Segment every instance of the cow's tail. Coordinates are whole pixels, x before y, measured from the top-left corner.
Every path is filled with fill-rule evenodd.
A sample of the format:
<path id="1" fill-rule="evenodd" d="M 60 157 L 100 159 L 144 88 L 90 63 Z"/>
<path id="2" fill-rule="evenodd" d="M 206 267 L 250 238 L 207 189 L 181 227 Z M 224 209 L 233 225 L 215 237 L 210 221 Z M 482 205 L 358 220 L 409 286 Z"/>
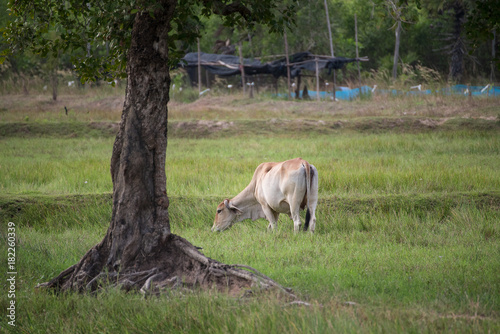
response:
<path id="1" fill-rule="evenodd" d="M 305 162 L 303 165 L 305 169 L 306 175 L 306 188 L 307 208 L 304 226 L 304 231 L 307 231 L 309 227 L 311 217 L 310 210 L 310 204 L 311 184 L 311 169 L 309 163 Z"/>

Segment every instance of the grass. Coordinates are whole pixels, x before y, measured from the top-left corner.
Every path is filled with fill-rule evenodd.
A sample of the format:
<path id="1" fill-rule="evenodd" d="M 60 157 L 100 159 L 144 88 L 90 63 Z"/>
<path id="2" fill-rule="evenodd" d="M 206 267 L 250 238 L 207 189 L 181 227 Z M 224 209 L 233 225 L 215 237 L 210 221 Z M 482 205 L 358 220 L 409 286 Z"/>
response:
<path id="1" fill-rule="evenodd" d="M 157 299 L 144 300 L 134 294 L 127 295 L 113 290 L 93 297 L 74 294 L 59 296 L 34 293 L 33 285 L 52 277 L 75 262 L 104 235 L 110 215 L 110 195 L 60 197 L 43 196 L 2 200 L 2 209 L 16 213 L 15 219 L 18 223 L 18 267 L 23 269 L 19 280 L 18 306 L 19 327 L 28 332 L 86 332 L 91 329 L 103 332 L 127 331 L 134 332 L 154 332 L 163 331 L 228 333 L 233 332 L 291 331 L 322 332 L 332 327 L 339 332 L 370 332 L 457 331 L 494 332 L 499 329 L 500 283 L 497 279 L 500 266 L 500 233 L 498 204 L 500 195 L 496 193 L 481 201 L 481 196 L 458 197 L 452 202 L 438 197 L 400 198 L 378 198 L 379 205 L 372 206 L 352 200 L 321 200 L 317 217 L 322 226 L 316 234 L 293 234 L 290 222 L 282 217 L 275 233 L 268 233 L 264 221 L 239 223 L 225 233 L 212 234 L 209 226 L 217 199 L 189 198 L 172 198 L 170 214 L 174 233 L 184 236 L 194 244 L 201 247 L 206 255 L 227 263 L 244 263 L 257 268 L 282 284 L 291 287 L 304 299 L 314 304 L 312 308 L 285 306 L 278 300 L 264 296 L 240 300 L 207 293 L 179 296 L 174 294 Z"/>
<path id="2" fill-rule="evenodd" d="M 62 332 L 81 333 L 94 332 L 111 333 L 115 332 L 144 333 L 170 332 L 175 333 L 261 333 L 262 331 L 294 333 L 310 332 L 317 333 L 339 332 L 344 333 L 364 333 L 397 331 L 401 332 L 407 330 L 414 332 L 426 331 L 433 332 L 443 331 L 454 332 L 468 329 L 478 332 L 487 332 L 496 330 L 489 320 L 472 320 L 455 315 L 444 317 L 437 314 L 422 315 L 416 312 L 399 309 L 392 312 L 387 310 L 381 313 L 365 307 L 351 307 L 335 301 L 330 302 L 321 306 L 317 305 L 306 310 L 302 308 L 285 307 L 267 299 L 249 300 L 236 302 L 220 296 L 195 295 L 167 300 L 145 300 L 133 295 L 125 295 L 111 291 L 106 294 L 95 297 L 70 295 L 62 298 L 57 296 L 35 297 L 32 301 L 32 310 L 40 312 L 39 318 L 47 324 L 46 329 L 51 332 Z M 25 326 L 28 332 L 39 332 L 39 326 Z M 76 311 L 80 312 L 80 317 L 71 317 L 71 313 Z M 55 324 L 54 318 L 62 322 Z M 217 310 L 228 310 L 225 312 L 217 312 Z M 421 326 L 428 323 L 432 326 Z M 69 320 L 64 315 L 70 316 Z"/>
<path id="3" fill-rule="evenodd" d="M 383 133 L 379 134 L 341 133 L 333 135 L 321 135 L 277 137 L 272 136 L 251 138 L 245 136 L 214 139 L 192 139 L 174 138 L 169 141 L 167 160 L 167 191 L 174 196 L 234 196 L 247 185 L 257 165 L 264 161 L 278 161 L 300 156 L 312 162 L 320 172 L 320 195 L 324 197 L 384 194 L 485 191 L 500 189 L 500 171 L 497 167 L 500 148 L 500 138 L 496 132 L 447 131 L 410 134 Z M 113 140 L 109 138 L 28 138 L 6 137 L 0 149 L 0 189 L 3 193 L 26 194 L 32 193 L 69 194 L 111 192 L 112 186 L 109 171 L 109 163 Z"/>
<path id="4" fill-rule="evenodd" d="M 469 113 L 477 118 L 465 118 L 465 107 L 447 101 L 424 100 L 422 106 L 415 100 L 375 100 L 341 104 L 328 111 L 329 103 L 314 104 L 259 99 L 253 103 L 236 98 L 228 102 L 219 96 L 186 105 L 174 104 L 167 157 L 167 190 L 171 198 L 170 215 L 172 232 L 185 237 L 210 257 L 226 263 L 248 264 L 293 290 L 312 307 L 289 305 L 275 296 L 258 295 L 252 298 L 236 299 L 212 292 L 180 293 L 174 291 L 159 298 L 143 299 L 141 295 L 112 289 L 95 295 L 39 293 L 32 287 L 47 280 L 73 264 L 105 235 L 111 216 L 111 183 L 108 166 L 116 128 L 108 124 L 116 119 L 95 106 L 114 94 L 107 93 L 102 96 L 74 96 L 75 100 L 88 101 L 89 113 L 85 114 L 85 104 L 68 119 L 49 110 L 45 103 L 24 121 L 13 101 L 0 115 L 0 221 L 16 223 L 17 240 L 17 328 L 12 332 L 49 333 L 153 333 L 162 332 L 185 333 L 328 333 L 332 332 L 373 333 L 457 332 L 490 333 L 500 332 L 500 172 L 499 168 L 500 138 L 496 119 L 485 119 L 500 112 L 487 101 L 476 101 Z M 292 222 L 281 216 L 277 231 L 268 233 L 265 220 L 239 223 L 223 233 L 210 233 L 216 205 L 224 198 L 233 196 L 247 185 L 256 166 L 262 161 L 287 159 L 299 155 L 313 163 L 320 173 L 320 198 L 317 214 L 318 222 L 316 234 L 293 234 Z M 433 117 L 452 117 L 443 123 L 420 124 L 433 112 Z M 404 106 L 418 114 L 398 120 Z M 2 291 L 7 291 L 6 271 L 2 269 L 0 277 Z M 0 314 L 0 332 L 9 331 L 4 314 Z M 6 309 L 8 301 L 4 293 L 0 299 L 0 308 Z M 1 238 L 6 241 L 5 224 L 0 225 Z M 7 254 L 6 243 L 0 241 L 0 253 Z M 235 119 L 231 121 L 229 108 L 235 108 Z M 40 104 L 25 101 L 31 109 Z"/>

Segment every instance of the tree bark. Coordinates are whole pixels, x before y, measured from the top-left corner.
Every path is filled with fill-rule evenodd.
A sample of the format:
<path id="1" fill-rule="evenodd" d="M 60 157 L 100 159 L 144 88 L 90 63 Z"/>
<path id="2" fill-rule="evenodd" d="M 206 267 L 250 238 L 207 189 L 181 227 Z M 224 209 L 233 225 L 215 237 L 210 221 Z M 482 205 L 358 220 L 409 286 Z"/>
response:
<path id="1" fill-rule="evenodd" d="M 273 281 L 251 268 L 251 273 L 246 266 L 229 266 L 208 258 L 199 252 L 197 248 L 181 237 L 171 234 L 168 213 L 169 202 L 166 191 L 165 161 L 167 142 L 167 109 L 170 81 L 168 63 L 168 34 L 177 0 L 163 0 L 153 16 L 147 11 L 137 13 L 134 23 L 131 44 L 128 54 L 126 96 L 119 131 L 114 144 L 111 162 L 111 172 L 113 184 L 113 205 L 111 222 L 104 239 L 87 252 L 78 263 L 65 270 L 49 282 L 39 284 L 38 288 L 53 288 L 57 290 L 92 291 L 108 285 L 120 286 L 126 290 L 135 289 L 147 294 L 152 291 L 181 286 L 209 288 L 215 287 L 233 294 L 237 294 L 253 286 L 264 288 L 276 287 L 286 290 Z"/>
<path id="2" fill-rule="evenodd" d="M 129 51 L 127 67 L 128 79 L 124 107 L 120 129 L 114 144 L 111 162 L 111 172 L 113 184 L 113 211 L 109 234 L 111 241 L 110 253 L 106 262 L 107 266 L 117 270 L 121 265 L 125 267 L 145 256 L 140 254 L 140 250 L 147 254 L 170 234 L 168 211 L 168 198 L 166 192 L 165 159 L 167 143 L 167 122 L 170 79 L 168 64 L 168 33 L 172 16 L 175 6 L 175 1 L 164 1 L 161 13 L 155 13 L 155 19 L 148 13 L 139 13 L 136 17 L 132 34 L 132 43 Z"/>
<path id="3" fill-rule="evenodd" d="M 242 43 L 240 40 L 238 48 L 240 63 L 241 81 L 243 93 L 244 96 L 246 93 L 246 82 L 245 78 L 244 59 L 242 53 Z"/>
<path id="4" fill-rule="evenodd" d="M 495 67 L 494 63 L 496 58 L 496 29 L 493 29 L 492 34 L 493 32 L 492 49 L 492 59 L 490 63 L 490 80 L 492 83 L 496 81 L 495 72 Z"/>
<path id="5" fill-rule="evenodd" d="M 165 160 L 167 140 L 167 108 L 170 81 L 168 63 L 168 51 L 167 38 L 176 1 L 164 1 L 161 8 L 156 11 L 154 17 L 147 12 L 137 13 L 133 27 L 131 44 L 128 55 L 127 70 L 128 79 L 124 106 L 118 135 L 115 139 L 111 161 L 111 173 L 113 184 L 113 205 L 111 222 L 104 239 L 90 250 L 77 264 L 64 271 L 52 281 L 41 286 L 57 287 L 63 290 L 84 290 L 88 284 L 103 272 L 143 271 L 151 268 L 148 260 L 168 238 L 170 234 L 168 211 L 168 198 L 166 192 Z"/>
<path id="6" fill-rule="evenodd" d="M 393 62 L 393 66 L 392 75 L 393 79 L 397 79 L 397 70 L 399 58 L 400 38 L 402 27 L 401 22 L 402 21 L 398 20 L 395 32 L 395 46 Z"/>

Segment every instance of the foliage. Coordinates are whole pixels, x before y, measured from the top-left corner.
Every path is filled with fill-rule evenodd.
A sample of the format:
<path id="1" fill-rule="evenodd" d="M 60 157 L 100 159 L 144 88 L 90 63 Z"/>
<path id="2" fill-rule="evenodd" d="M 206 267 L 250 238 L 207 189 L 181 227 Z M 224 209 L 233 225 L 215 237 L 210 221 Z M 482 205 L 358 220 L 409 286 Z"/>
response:
<path id="1" fill-rule="evenodd" d="M 13 53 L 29 49 L 45 58 L 49 53 L 56 55 L 62 52 L 70 52 L 75 69 L 83 81 L 93 80 L 101 77 L 111 82 L 116 78 L 125 78 L 126 55 L 130 45 L 131 31 L 135 15 L 140 12 L 149 12 L 152 17 L 158 8 L 167 4 L 160 1 L 134 1 L 122 0 L 109 2 L 95 1 L 20 1 L 10 1 L 9 6 L 14 17 L 5 30 L 6 41 Z M 293 21 L 293 5 L 282 6 L 274 1 L 239 1 L 227 4 L 213 0 L 190 0 L 176 6 L 172 29 L 169 35 L 170 63 L 174 67 L 184 52 L 179 46 L 183 44 L 191 45 L 199 36 L 202 25 L 200 17 L 208 17 L 213 13 L 221 15 L 223 24 L 229 26 L 245 25 L 250 30 L 254 24 L 266 24 L 272 32 L 281 32 L 285 23 Z"/>
<path id="2" fill-rule="evenodd" d="M 406 87 L 403 89 L 408 89 L 410 86 L 423 85 L 428 88 L 431 87 L 435 89 L 444 86 L 444 81 L 440 73 L 434 69 L 423 66 L 419 61 L 412 61 L 412 54 L 408 54 L 409 60 L 401 60 L 400 70 L 400 74 L 396 80 L 393 79 L 390 70 L 390 66 L 393 60 L 389 57 L 385 58 L 387 65 L 383 68 L 377 71 L 371 71 L 369 78 L 373 84 L 396 88 L 401 87 Z"/>
<path id="3" fill-rule="evenodd" d="M 63 20 L 68 24 L 79 22 L 78 29 L 69 29 L 61 25 L 47 27 L 50 32 L 59 34 L 57 45 L 68 50 L 60 54 L 68 60 L 60 64 L 58 68 L 67 68 L 67 64 L 76 64 L 79 72 L 87 72 L 85 79 L 96 79 L 89 72 L 97 69 L 98 75 L 111 82 L 115 77 L 124 76 L 126 51 L 130 36 L 124 31 L 131 25 L 134 16 L 141 7 L 134 2 L 97 3 L 89 8 L 79 3 L 67 2 L 65 10 L 74 11 L 74 15 Z M 205 17 L 203 7 L 216 11 L 217 0 L 212 2 L 191 0 L 178 7 L 179 12 L 172 26 L 171 40 L 172 60 L 173 65 L 186 52 L 196 51 L 196 37 L 200 36 L 201 50 L 205 52 L 213 52 L 217 40 L 228 41 L 233 49 L 241 40 L 245 57 L 263 57 L 284 54 L 283 37 L 271 32 L 280 30 L 285 21 L 265 14 L 260 4 L 252 18 L 263 17 L 255 24 L 240 24 L 236 26 L 226 26 L 236 22 L 242 23 L 238 15 L 225 19 L 218 16 Z M 357 14 L 359 50 L 361 56 L 368 55 L 371 61 L 360 64 L 364 71 L 381 70 L 387 67 L 394 48 L 394 36 L 390 29 L 394 23 L 388 14 L 384 1 L 367 2 L 359 0 L 328 0 L 335 56 L 355 57 L 354 14 Z M 410 63 L 409 56 L 424 66 L 439 71 L 443 77 L 449 70 L 449 56 L 445 48 L 453 19 L 444 11 L 445 2 L 421 1 L 410 2 L 409 11 L 410 17 L 404 17 L 403 29 L 400 50 L 400 55 L 403 63 Z M 267 14 L 282 10 L 289 17 L 294 4 L 293 23 L 289 24 L 288 40 L 290 52 L 308 51 L 325 55 L 330 53 L 323 2 L 287 1 L 275 4 Z M 497 7 L 488 1 L 479 1 L 471 3 L 466 26 L 467 37 L 472 41 L 473 58 L 466 58 L 467 77 L 489 77 L 491 50 L 491 32 L 496 23 Z M 0 68 L 0 74 L 19 77 L 30 77 L 38 74 L 42 59 L 18 52 L 10 55 Z M 357 69 L 355 64 L 349 64 L 346 71 L 339 72 L 340 80 L 347 82 L 356 76 Z M 14 15 L 0 17 L 0 27 L 19 24 L 12 21 Z M 56 45 L 56 41 L 43 35 L 47 55 Z M 99 14 L 95 19 L 82 17 L 91 14 Z M 6 6 L 7 0 L 0 0 L 0 5 Z M 30 35 L 28 24 L 25 36 Z M 268 25 L 260 24 L 266 18 Z M 31 39 L 21 40 L 24 45 Z M 47 3 L 56 6 L 55 1 Z M 3 43 L 3 53 L 7 44 Z"/>
<path id="4" fill-rule="evenodd" d="M 474 2 L 474 7 L 469 13 L 468 22 L 467 20 L 466 26 L 469 37 L 477 42 L 481 40 L 491 41 L 493 38 L 492 34 L 494 30 L 499 31 L 500 29 L 500 10 L 498 7 L 498 2 L 494 0 L 483 0 Z"/>
<path id="5" fill-rule="evenodd" d="M 495 39 L 494 34 L 496 33 L 500 33 L 500 10 L 498 1 L 492 0 L 482 0 L 480 1 L 475 1 L 473 9 L 469 12 L 467 21 L 465 25 L 468 38 L 472 41 L 474 49 L 479 49 L 484 42 L 489 42 Z M 496 52 L 496 57 L 492 60 L 496 62 L 498 68 L 500 68 L 500 56 L 498 52 Z"/>

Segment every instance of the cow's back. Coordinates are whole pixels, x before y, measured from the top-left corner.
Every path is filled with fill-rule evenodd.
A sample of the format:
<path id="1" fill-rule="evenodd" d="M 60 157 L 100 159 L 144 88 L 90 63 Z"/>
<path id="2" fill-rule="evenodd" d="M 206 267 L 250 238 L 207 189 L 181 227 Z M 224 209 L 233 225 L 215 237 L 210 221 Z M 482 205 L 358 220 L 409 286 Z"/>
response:
<path id="1" fill-rule="evenodd" d="M 290 202 L 289 198 L 297 192 L 296 195 L 300 196 L 300 202 L 305 204 L 306 200 L 305 196 L 306 185 L 305 168 L 309 167 L 307 161 L 300 158 L 279 162 L 280 163 L 271 162 L 260 164 L 255 173 L 256 179 L 256 198 L 262 205 L 268 205 L 274 210 L 281 213 L 290 213 Z"/>

